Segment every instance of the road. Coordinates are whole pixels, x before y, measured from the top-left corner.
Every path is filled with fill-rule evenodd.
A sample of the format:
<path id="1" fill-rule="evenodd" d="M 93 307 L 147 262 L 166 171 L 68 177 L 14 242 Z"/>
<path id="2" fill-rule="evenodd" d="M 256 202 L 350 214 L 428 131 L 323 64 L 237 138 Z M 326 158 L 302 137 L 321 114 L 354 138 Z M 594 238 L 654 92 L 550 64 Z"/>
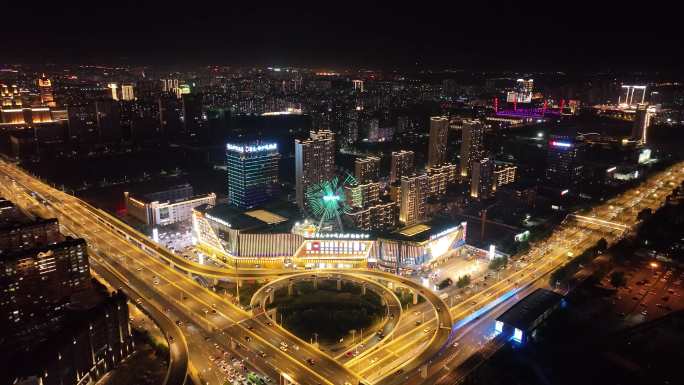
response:
<path id="1" fill-rule="evenodd" d="M 450 296 L 460 296 L 458 302 L 449 308 L 435 293 L 410 279 L 383 272 L 364 270 L 326 271 L 319 274 L 357 274 L 377 280 L 383 284 L 404 286 L 427 299 L 400 318 L 391 339 L 367 348 L 357 356 L 345 362 L 340 362 L 271 323 L 263 314 L 252 315 L 233 305 L 223 297 L 197 284 L 192 277 L 192 272 L 210 278 L 274 278 L 293 273 L 286 270 L 243 269 L 237 270 L 197 264 L 169 252 L 107 214 L 73 197 L 51 188 L 7 163 L 0 161 L 0 173 L 5 174 L 3 192 L 19 204 L 37 211 L 46 216 L 54 216 L 75 233 L 87 239 L 109 271 L 116 272 L 124 282 L 169 314 L 179 315 L 189 346 L 213 346 L 219 352 L 229 352 L 253 364 L 255 368 L 274 377 L 283 372 L 303 384 L 358 384 L 363 378 L 371 383 L 390 385 L 419 380 L 419 369 L 428 361 L 427 374 L 440 370 L 442 361 L 453 354 L 456 348 L 451 344 L 460 329 L 476 316 L 485 314 L 491 304 L 511 302 L 506 296 L 541 279 L 551 271 L 584 251 L 602 237 L 610 242 L 622 236 L 636 221 L 636 214 L 643 208 L 658 208 L 670 189 L 682 181 L 682 164 L 652 177 L 641 185 L 601 205 L 568 220 L 546 240 L 534 245 L 528 253 L 514 260 L 511 268 L 500 273 L 500 279 L 494 284 L 479 277 L 467 291 L 458 293 L 456 288 L 447 290 Z M 201 373 L 208 350 L 197 359 L 191 354 L 190 361 Z M 280 349 L 282 341 L 290 347 L 286 353 Z M 305 362 L 312 357 L 317 363 L 312 366 Z M 422 322 L 416 326 L 418 316 Z"/>

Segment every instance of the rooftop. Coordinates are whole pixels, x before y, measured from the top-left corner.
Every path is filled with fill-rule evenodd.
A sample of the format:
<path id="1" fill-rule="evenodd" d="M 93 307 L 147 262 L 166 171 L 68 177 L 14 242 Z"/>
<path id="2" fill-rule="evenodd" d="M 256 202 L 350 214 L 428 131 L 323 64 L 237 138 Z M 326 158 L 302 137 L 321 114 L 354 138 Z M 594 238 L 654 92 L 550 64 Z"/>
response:
<path id="1" fill-rule="evenodd" d="M 524 298 L 497 318 L 497 320 L 506 324 L 524 331 L 528 331 L 536 327 L 535 322 L 549 309 L 557 305 L 562 300 L 563 296 L 555 292 L 543 288 L 539 288 Z"/>

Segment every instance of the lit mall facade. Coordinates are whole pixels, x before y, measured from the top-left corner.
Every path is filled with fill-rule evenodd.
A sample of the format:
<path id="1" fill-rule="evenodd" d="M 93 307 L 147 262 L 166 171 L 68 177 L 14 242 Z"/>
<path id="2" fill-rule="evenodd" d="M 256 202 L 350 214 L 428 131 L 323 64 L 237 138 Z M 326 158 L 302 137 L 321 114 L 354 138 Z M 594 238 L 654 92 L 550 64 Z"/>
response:
<path id="1" fill-rule="evenodd" d="M 277 268 L 294 266 L 307 269 L 318 268 L 357 268 L 374 266 L 388 271 L 414 270 L 445 257 L 460 253 L 465 245 L 466 223 L 447 226 L 431 226 L 423 224 L 396 232 L 379 235 L 369 233 L 339 232 L 316 232 L 315 226 L 306 222 L 292 224 L 286 217 L 264 210 L 254 210 L 237 213 L 222 212 L 211 206 L 199 206 L 193 210 L 193 232 L 198 249 L 213 257 L 229 264 L 243 267 L 256 266 Z"/>

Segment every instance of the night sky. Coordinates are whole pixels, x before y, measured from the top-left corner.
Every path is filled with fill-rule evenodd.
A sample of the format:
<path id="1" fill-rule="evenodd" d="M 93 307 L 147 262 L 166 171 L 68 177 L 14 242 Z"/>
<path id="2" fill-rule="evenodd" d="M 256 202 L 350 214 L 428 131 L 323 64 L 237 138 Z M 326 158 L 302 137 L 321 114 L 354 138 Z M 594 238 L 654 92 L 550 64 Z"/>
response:
<path id="1" fill-rule="evenodd" d="M 421 1 L 382 3 L 339 1 L 320 1 L 316 3 L 223 0 L 214 2 L 186 0 L 182 2 L 126 1 L 53 2 L 49 5 L 14 1 L 2 8 L 3 62 L 44 62 L 152 64 L 258 64 L 323 66 L 327 67 L 358 66 L 394 68 L 436 67 L 529 70 L 610 70 L 615 69 L 638 70 L 676 69 L 681 67 L 683 39 L 681 14 L 656 1 L 636 6 L 624 1 L 614 5 L 604 4 L 600 1 L 509 1 L 498 3 L 480 0 L 467 2 L 453 0 L 442 2 Z"/>

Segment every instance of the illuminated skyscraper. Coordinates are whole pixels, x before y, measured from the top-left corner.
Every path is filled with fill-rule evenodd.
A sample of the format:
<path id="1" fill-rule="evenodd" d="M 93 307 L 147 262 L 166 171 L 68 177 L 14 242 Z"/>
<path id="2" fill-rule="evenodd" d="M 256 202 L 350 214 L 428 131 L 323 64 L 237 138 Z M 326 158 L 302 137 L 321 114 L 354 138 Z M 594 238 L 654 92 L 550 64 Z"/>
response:
<path id="1" fill-rule="evenodd" d="M 429 139 L 428 166 L 431 167 L 438 166 L 446 162 L 446 153 L 447 141 L 449 126 L 449 120 L 445 117 L 431 117 L 430 122 Z"/>
<path id="2" fill-rule="evenodd" d="M 179 80 L 177 79 L 161 79 L 162 87 L 161 86 L 162 92 L 176 94 L 179 87 Z"/>
<path id="3" fill-rule="evenodd" d="M 460 172 L 462 178 L 467 178 L 471 172 L 472 163 L 481 160 L 485 156 L 483 139 L 484 133 L 484 126 L 478 121 L 474 121 L 463 121 L 462 136 L 460 164 Z"/>
<path id="4" fill-rule="evenodd" d="M 548 147 L 547 160 L 546 179 L 552 186 L 564 189 L 569 189 L 575 187 L 580 183 L 583 173 L 583 167 L 584 143 L 580 141 L 576 141 L 572 136 L 551 135 Z"/>
<path id="5" fill-rule="evenodd" d="M 529 103 L 532 101 L 533 85 L 534 82 L 532 78 L 527 80 L 523 79 L 517 79 L 514 91 L 508 92 L 507 97 L 507 102 L 514 103 L 512 102 L 521 103 Z"/>
<path id="6" fill-rule="evenodd" d="M 328 130 L 321 130 L 317 131 L 311 131 L 309 139 L 301 140 L 295 140 L 295 165 L 296 187 L 296 197 L 297 205 L 304 211 L 306 203 L 305 195 L 308 188 L 313 185 L 321 182 L 331 180 L 335 172 L 335 144 L 334 133 Z"/>
<path id="7" fill-rule="evenodd" d="M 134 86 L 131 84 L 123 84 L 121 88 L 121 99 L 125 101 L 130 101 L 135 100 L 134 91 Z"/>
<path id="8" fill-rule="evenodd" d="M 42 105 L 50 107 L 56 107 L 56 104 L 54 100 L 52 83 L 50 79 L 43 74 L 38 80 L 38 86 Z"/>
<path id="9" fill-rule="evenodd" d="M 414 162 L 415 156 L 413 151 L 408 151 L 403 150 L 396 152 L 392 152 L 391 163 L 390 180 L 390 184 L 401 180 L 402 176 L 411 175 L 415 170 L 415 166 Z"/>
<path id="10" fill-rule="evenodd" d="M 352 80 L 352 82 L 354 90 L 361 92 L 365 91 L 364 90 L 364 84 L 363 80 Z"/>
<path id="11" fill-rule="evenodd" d="M 403 176 L 401 180 L 399 221 L 406 226 L 410 226 L 426 219 L 426 205 L 427 199 L 430 194 L 429 185 L 429 180 L 427 174 L 420 174 L 422 175 Z"/>
<path id="12" fill-rule="evenodd" d="M 271 199 L 276 189 L 278 181 L 280 156 L 276 143 L 245 143 L 235 144 L 229 143 L 226 147 L 228 178 L 228 197 L 229 203 L 241 208 L 251 208 L 264 203 Z"/>
<path id="13" fill-rule="evenodd" d="M 645 103 L 642 103 L 637 106 L 636 113 L 636 117 L 632 129 L 632 138 L 643 144 L 647 144 L 648 128 L 649 128 L 651 119 L 655 112 L 654 108 Z"/>
<path id="14" fill-rule="evenodd" d="M 106 86 L 110 89 L 111 94 L 111 98 L 118 101 L 120 99 L 119 94 L 119 88 L 117 83 L 110 83 Z"/>
<path id="15" fill-rule="evenodd" d="M 470 197 L 480 200 L 485 200 L 491 198 L 495 190 L 494 161 L 489 158 L 484 158 L 480 160 L 472 162 L 472 169 L 470 189 Z"/>
<path id="16" fill-rule="evenodd" d="M 370 156 L 362 158 L 357 158 L 355 161 L 355 177 L 358 183 L 363 184 L 371 182 L 377 182 L 379 178 L 380 164 L 380 158 L 373 156 Z"/>

